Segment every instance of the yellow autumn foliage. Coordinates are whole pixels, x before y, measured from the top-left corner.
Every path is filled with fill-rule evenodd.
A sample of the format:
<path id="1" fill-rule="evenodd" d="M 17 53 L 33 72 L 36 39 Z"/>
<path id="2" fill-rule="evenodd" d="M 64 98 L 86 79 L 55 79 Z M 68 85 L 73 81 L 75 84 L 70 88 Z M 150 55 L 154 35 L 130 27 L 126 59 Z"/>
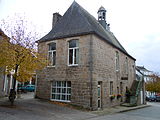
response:
<path id="1" fill-rule="evenodd" d="M 12 44 L 7 40 L 1 40 L 0 43 L 0 67 L 6 67 L 6 72 L 9 73 L 11 71 L 15 71 L 17 65 L 18 67 L 17 73 L 14 76 L 16 79 L 17 80 L 21 82 L 29 81 L 30 79 L 36 71 L 37 70 L 43 69 L 46 66 L 47 62 L 43 55 L 38 54 L 35 50 L 31 48 L 27 48 L 19 44 Z"/>

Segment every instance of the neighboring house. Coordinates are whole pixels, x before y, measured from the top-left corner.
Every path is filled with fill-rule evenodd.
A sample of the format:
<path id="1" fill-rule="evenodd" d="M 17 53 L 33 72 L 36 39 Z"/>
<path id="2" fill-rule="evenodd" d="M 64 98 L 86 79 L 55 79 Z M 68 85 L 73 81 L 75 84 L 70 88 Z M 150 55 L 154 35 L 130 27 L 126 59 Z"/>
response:
<path id="1" fill-rule="evenodd" d="M 3 89 L 4 81 L 4 76 L 3 72 L 4 74 L 4 69 L 0 68 L 0 98 L 4 96 L 4 87 Z"/>
<path id="2" fill-rule="evenodd" d="M 144 80 L 145 82 L 150 81 L 152 81 L 154 79 L 150 76 L 153 75 L 153 72 L 147 69 L 143 66 L 136 66 L 137 70 L 138 68 L 140 72 L 144 74 Z"/>
<path id="3" fill-rule="evenodd" d="M 5 74 L 5 69 L 4 68 L 0 68 L 0 97 L 3 97 L 5 94 L 4 88 Z M 8 39 L 8 38 L 0 28 L 0 42 L 1 42 L 4 40 Z M 1 44 L 2 43 L 0 43 L 0 44 Z"/>
<path id="4" fill-rule="evenodd" d="M 3 68 L 4 69 L 0 68 L 0 72 L 1 70 L 0 75 L 0 96 L 5 96 L 9 95 L 10 89 L 12 89 L 13 79 L 14 70 L 13 72 L 12 70 L 9 74 L 5 74 L 5 69 Z M 4 34 L 4 33 L 0 28 L 0 41 L 3 40 L 9 40 L 9 37 L 8 36 Z M 16 85 L 17 87 L 17 84 Z"/>
<path id="5" fill-rule="evenodd" d="M 137 85 L 136 94 L 138 98 L 139 96 L 138 102 L 137 100 L 138 103 L 136 104 L 146 104 L 145 98 L 146 98 L 145 90 L 145 86 L 144 75 L 140 70 L 140 69 L 136 67 L 136 77 Z"/>
<path id="6" fill-rule="evenodd" d="M 147 82 L 155 80 L 154 79 L 152 75 L 153 75 L 153 71 L 151 71 L 147 69 L 143 66 L 136 66 L 136 68 L 140 70 L 140 72 L 144 74 L 144 82 Z M 156 94 L 157 93 L 153 92 L 146 91 L 146 96 L 152 96 Z"/>
<path id="7" fill-rule="evenodd" d="M 48 66 L 42 70 L 37 72 L 37 80 L 36 97 L 53 101 L 65 102 L 67 103 L 76 105 L 93 110 L 114 106 L 125 102 L 125 98 L 126 88 L 131 88 L 134 80 L 136 79 L 135 74 L 135 59 L 127 53 L 127 52 L 112 33 L 109 28 L 109 24 L 106 23 L 106 11 L 102 6 L 98 11 L 98 21 L 83 8 L 79 4 L 74 1 L 62 17 L 59 13 L 53 13 L 53 27 L 51 31 L 46 35 L 38 41 L 38 52 L 45 54 L 49 61 Z M 122 97 L 118 98 L 117 95 L 122 95 Z"/>

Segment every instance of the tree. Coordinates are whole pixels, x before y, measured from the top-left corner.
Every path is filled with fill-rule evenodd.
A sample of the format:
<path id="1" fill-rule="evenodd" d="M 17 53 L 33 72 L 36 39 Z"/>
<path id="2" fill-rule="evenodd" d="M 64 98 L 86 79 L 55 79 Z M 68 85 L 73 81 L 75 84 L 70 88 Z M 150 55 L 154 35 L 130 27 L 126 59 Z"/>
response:
<path id="1" fill-rule="evenodd" d="M 9 21 L 3 20 L 2 22 L 2 26 L 4 30 L 8 35 L 10 37 L 8 41 L 8 39 L 1 41 L 0 46 L 0 67 L 6 67 L 6 72 L 8 73 L 12 71 L 14 71 L 13 80 L 13 88 L 10 92 L 9 98 L 12 104 L 13 104 L 15 97 L 15 89 L 16 81 L 25 82 L 25 81 L 29 81 L 35 71 L 41 69 L 46 66 L 46 62 L 47 63 L 45 58 L 44 55 L 38 53 L 36 49 L 37 48 L 35 42 L 35 41 L 37 38 L 37 34 L 34 30 L 30 31 L 27 27 L 27 23 L 24 18 L 16 16 L 17 17 L 13 19 L 13 18 Z M 8 23 L 11 22 L 11 24 Z"/>
<path id="2" fill-rule="evenodd" d="M 152 81 L 147 81 L 145 85 L 146 86 L 146 90 L 150 92 L 160 93 L 160 76 L 156 73 L 155 73 L 150 76 L 152 79 Z"/>

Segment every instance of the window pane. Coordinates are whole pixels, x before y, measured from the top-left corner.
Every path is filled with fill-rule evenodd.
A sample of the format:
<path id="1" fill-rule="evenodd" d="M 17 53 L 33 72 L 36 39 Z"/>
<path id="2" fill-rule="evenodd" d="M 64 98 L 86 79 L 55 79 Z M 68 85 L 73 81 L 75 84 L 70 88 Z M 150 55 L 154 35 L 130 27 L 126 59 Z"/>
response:
<path id="1" fill-rule="evenodd" d="M 79 49 L 75 49 L 75 53 L 74 58 L 75 56 L 74 63 L 74 64 L 78 64 L 79 56 Z"/>
<path id="2" fill-rule="evenodd" d="M 110 84 L 110 95 L 114 94 L 113 93 L 113 81 L 111 81 Z"/>
<path id="3" fill-rule="evenodd" d="M 48 65 L 52 65 L 52 52 L 47 53 L 49 54 L 48 57 Z"/>
<path id="4" fill-rule="evenodd" d="M 100 97 L 100 87 L 98 87 L 98 97 Z"/>
<path id="5" fill-rule="evenodd" d="M 66 87 L 66 81 L 62 81 L 62 87 Z"/>
<path id="6" fill-rule="evenodd" d="M 71 100 L 71 96 L 69 95 L 67 95 L 67 100 Z"/>
<path id="7" fill-rule="evenodd" d="M 69 87 L 71 87 L 71 82 L 69 80 L 67 83 L 68 88 Z"/>
<path id="8" fill-rule="evenodd" d="M 66 93 L 66 88 L 62 88 L 62 93 Z"/>
<path id="9" fill-rule="evenodd" d="M 73 64 L 73 49 L 70 49 L 69 52 L 69 64 Z"/>
<path id="10" fill-rule="evenodd" d="M 65 95 L 62 95 L 62 100 L 65 100 Z"/>
<path id="11" fill-rule="evenodd" d="M 61 93 L 61 88 L 57 88 L 57 93 Z"/>
<path id="12" fill-rule="evenodd" d="M 52 88 L 52 92 L 55 93 L 56 93 L 56 88 Z"/>
<path id="13" fill-rule="evenodd" d="M 52 99 L 56 99 L 55 94 L 52 94 Z"/>
<path id="14" fill-rule="evenodd" d="M 56 43 L 52 43 L 48 44 L 49 46 L 49 51 L 52 50 L 56 50 Z"/>
<path id="15" fill-rule="evenodd" d="M 79 47 L 78 46 L 78 40 L 73 40 L 69 41 L 69 48 Z"/>
<path id="16" fill-rule="evenodd" d="M 61 87 L 61 81 L 57 81 L 57 87 Z"/>
<path id="17" fill-rule="evenodd" d="M 53 54 L 53 61 L 52 65 L 54 66 L 56 63 L 56 51 L 54 51 Z"/>
<path id="18" fill-rule="evenodd" d="M 71 88 L 68 88 L 67 90 L 67 94 L 71 94 Z"/>
<path id="19" fill-rule="evenodd" d="M 53 82 L 52 85 L 55 89 L 56 86 L 56 82 Z"/>
<path id="20" fill-rule="evenodd" d="M 58 94 L 56 98 L 56 99 L 60 100 L 60 95 Z"/>

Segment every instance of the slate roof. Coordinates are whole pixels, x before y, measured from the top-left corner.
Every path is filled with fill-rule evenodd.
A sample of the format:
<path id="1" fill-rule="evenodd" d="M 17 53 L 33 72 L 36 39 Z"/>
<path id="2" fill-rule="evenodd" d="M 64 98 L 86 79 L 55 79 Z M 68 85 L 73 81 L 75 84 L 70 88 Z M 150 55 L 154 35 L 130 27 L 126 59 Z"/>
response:
<path id="1" fill-rule="evenodd" d="M 153 72 L 148 70 L 143 66 L 136 66 L 136 68 L 142 71 L 149 72 Z"/>
<path id="2" fill-rule="evenodd" d="M 95 34 L 106 41 L 108 43 L 117 48 L 124 53 L 130 57 L 135 60 L 132 56 L 130 56 L 120 43 L 118 41 L 114 35 L 109 31 L 103 28 L 101 24 L 89 13 L 76 2 L 74 1 L 72 4 L 65 13 L 62 17 L 55 25 L 50 32 L 39 40 L 39 42 L 49 41 L 51 40 L 63 38 L 76 36 L 80 35 Z"/>

